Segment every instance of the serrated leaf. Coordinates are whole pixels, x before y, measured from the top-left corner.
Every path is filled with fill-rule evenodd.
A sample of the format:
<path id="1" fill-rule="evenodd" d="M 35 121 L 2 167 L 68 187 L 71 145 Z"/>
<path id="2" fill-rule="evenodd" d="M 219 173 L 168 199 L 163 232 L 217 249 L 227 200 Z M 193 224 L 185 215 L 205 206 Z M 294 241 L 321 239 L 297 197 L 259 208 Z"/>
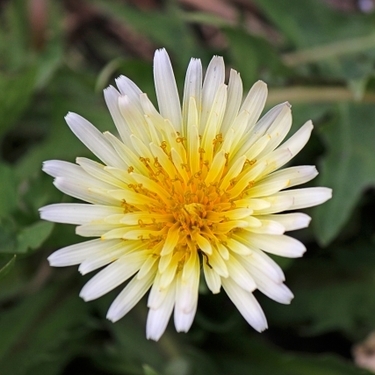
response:
<path id="1" fill-rule="evenodd" d="M 318 239 L 322 244 L 326 245 L 336 237 L 350 216 L 362 192 L 367 188 L 375 183 L 374 151 L 375 139 L 375 109 L 373 105 L 365 104 L 341 104 L 338 109 L 335 121 L 322 129 L 321 134 L 327 146 L 327 152 L 322 161 L 320 168 L 320 177 L 319 184 L 333 189 L 333 199 L 315 209 L 313 222 L 315 226 Z"/>

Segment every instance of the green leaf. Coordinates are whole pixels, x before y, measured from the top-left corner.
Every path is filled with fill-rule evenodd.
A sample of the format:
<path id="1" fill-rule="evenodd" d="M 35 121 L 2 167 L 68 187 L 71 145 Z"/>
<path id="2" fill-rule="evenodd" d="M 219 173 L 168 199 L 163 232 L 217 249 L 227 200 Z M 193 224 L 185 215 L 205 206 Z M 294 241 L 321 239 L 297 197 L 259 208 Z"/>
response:
<path id="1" fill-rule="evenodd" d="M 0 329 L 1 333 L 0 348 L 0 366 L 3 374 L 21 375 L 41 373 L 34 371 L 42 366 L 54 361 L 62 369 L 67 360 L 82 348 L 82 339 L 88 330 L 84 323 L 86 316 L 85 304 L 77 298 L 75 290 L 69 292 L 55 285 L 51 285 L 36 293 L 25 298 L 19 303 L 3 312 L 0 317 Z"/>
<path id="2" fill-rule="evenodd" d="M 30 40 L 29 35 L 30 37 L 29 24 L 27 15 L 28 9 L 28 4 L 22 0 L 15 0 L 6 4 L 5 5 L 4 13 L 0 27 L 0 51 L 2 58 L 2 63 L 5 63 L 7 68 L 16 70 L 28 63 L 27 54 L 28 56 L 28 44 Z"/>
<path id="3" fill-rule="evenodd" d="M 292 287 L 295 298 L 290 306 L 276 306 L 267 302 L 262 304 L 267 312 L 268 318 L 275 324 L 284 324 L 298 330 L 305 335 L 317 336 L 329 332 L 342 332 L 349 337 L 357 339 L 366 334 L 373 328 L 373 312 L 375 308 L 375 304 L 373 296 L 373 292 L 375 285 L 373 281 L 369 280 L 338 279 L 336 280 L 325 281 L 324 285 Z M 316 270 L 320 269 L 316 266 Z"/>
<path id="4" fill-rule="evenodd" d="M 17 244 L 15 249 L 15 253 L 24 253 L 30 250 L 34 250 L 40 247 L 44 241 L 48 238 L 52 231 L 54 224 L 50 222 L 43 221 L 39 221 L 31 225 L 24 228 L 18 233 L 17 238 Z"/>
<path id="5" fill-rule="evenodd" d="M 287 69 L 283 65 L 278 54 L 277 53 L 266 40 L 252 35 L 239 29 L 227 27 L 223 29 L 228 39 L 231 46 L 229 53 L 233 58 L 233 65 L 240 73 L 246 87 L 249 87 L 263 75 L 264 76 L 271 72 L 274 73 L 286 73 Z"/>
<path id="6" fill-rule="evenodd" d="M 16 245 L 16 234 L 17 232 L 16 225 L 12 219 L 10 218 L 5 218 L 0 221 L 0 253 L 9 254 L 14 254 Z"/>
<path id="7" fill-rule="evenodd" d="M 0 117 L 2 120 L 0 123 L 0 136 L 2 136 L 20 117 L 30 103 L 33 94 L 35 89 L 36 75 L 36 70 L 35 66 L 31 66 L 17 73 L 12 73 L 8 72 L 4 73 L 0 72 Z"/>
<path id="8" fill-rule="evenodd" d="M 16 259 L 16 255 L 14 255 L 5 265 L 0 268 L 0 279 L 4 278 L 14 266 Z"/>
<path id="9" fill-rule="evenodd" d="M 295 0 L 288 0 L 281 2 L 275 2 L 271 0 L 256 0 L 257 4 L 288 39 L 288 41 L 298 50 L 285 54 L 284 61 L 287 65 L 292 67 L 309 63 L 318 63 L 319 68 L 314 75 L 321 75 L 330 80 L 337 79 L 342 79 L 349 82 L 355 80 L 367 80 L 372 76 L 375 46 L 375 36 L 373 28 L 375 15 L 355 14 L 351 12 L 346 14 L 339 12 L 323 1 Z M 305 70 L 303 74 L 311 75 L 311 71 Z"/>
<path id="10" fill-rule="evenodd" d="M 115 132 L 115 126 L 112 121 L 108 112 L 105 108 L 105 103 L 102 97 L 94 93 L 95 80 L 95 76 L 91 74 L 86 74 L 81 72 L 78 74 L 68 69 L 61 69 L 48 87 L 46 94 L 46 99 L 43 106 L 38 107 L 39 112 L 37 112 L 38 117 L 42 123 L 40 131 L 45 133 L 45 139 L 32 149 L 20 159 L 16 167 L 16 174 L 19 179 L 24 179 L 32 176 L 39 175 L 43 161 L 53 159 L 61 159 L 70 161 L 74 161 L 77 156 L 93 156 L 90 152 L 74 135 L 64 121 L 64 116 L 70 111 L 78 113 L 85 117 L 101 130 Z M 29 126 L 35 125 L 32 121 Z M 41 189 L 40 194 L 44 194 Z"/>
<path id="11" fill-rule="evenodd" d="M 48 238 L 52 231 L 54 224 L 50 222 L 38 221 L 28 226 L 18 229 L 12 221 L 3 221 L 0 230 L 0 241 L 1 245 L 0 252 L 2 253 L 23 254 L 30 250 L 34 250 L 40 247 L 44 241 Z"/>
<path id="12" fill-rule="evenodd" d="M 143 367 L 144 375 L 159 375 L 159 373 L 154 370 L 154 369 L 147 365 L 143 365 Z"/>
<path id="13" fill-rule="evenodd" d="M 95 360 L 99 366 L 116 374 L 131 373 L 137 374 L 147 366 L 161 374 L 166 375 L 178 374 L 185 375 L 215 375 L 219 373 L 215 363 L 204 351 L 197 348 L 191 347 L 184 343 L 186 336 L 179 335 L 172 329 L 166 331 L 158 342 L 146 339 L 145 332 L 145 328 L 147 316 L 147 309 L 142 300 L 123 318 L 114 324 L 106 322 L 106 326 L 114 340 L 111 346 L 107 348 L 108 350 L 95 357 Z M 108 295 L 95 302 L 104 317 L 109 304 L 115 296 Z"/>
<path id="14" fill-rule="evenodd" d="M 140 35 L 144 35 L 151 39 L 161 47 L 166 47 L 170 52 L 182 66 L 186 66 L 190 58 L 195 55 L 198 50 L 197 45 L 192 37 L 189 29 L 183 20 L 183 16 L 171 1 L 168 8 L 163 12 L 151 11 L 145 12 L 132 7 L 128 6 L 123 3 L 111 3 L 101 0 L 95 0 L 95 3 L 108 14 L 136 30 Z"/>
<path id="15" fill-rule="evenodd" d="M 106 326 L 114 340 L 111 349 L 98 355 L 95 359 L 99 366 L 104 368 L 117 374 L 143 372 L 142 368 L 146 364 L 157 371 L 161 371 L 164 367 L 167 361 L 169 352 L 177 353 L 178 351 L 172 342 L 166 337 L 162 337 L 158 343 L 146 339 L 145 332 L 146 314 L 142 307 L 138 305 L 122 319 L 114 324 L 106 322 Z M 114 297 L 109 294 L 96 302 L 100 309 L 102 315 L 104 316 L 110 302 Z"/>
<path id="16" fill-rule="evenodd" d="M 296 262 L 289 272 L 287 283 L 296 297 L 289 306 L 283 306 L 275 303 L 266 298 L 262 299 L 261 303 L 269 320 L 270 326 L 281 325 L 285 329 L 290 328 L 304 335 L 320 335 L 329 332 L 339 332 L 350 338 L 357 340 L 368 334 L 374 328 L 373 315 L 375 308 L 374 290 L 375 282 L 373 277 L 375 265 L 375 249 L 373 243 L 358 240 L 346 245 L 338 245 L 330 250 L 329 254 L 325 253 L 324 262 L 322 262 L 322 256 L 308 259 L 301 263 Z"/>
<path id="17" fill-rule="evenodd" d="M 373 29 L 373 20 L 375 16 L 367 16 L 362 14 L 344 13 L 339 12 L 323 1 L 297 0 L 285 0 L 281 2 L 276 2 L 272 0 L 255 0 L 258 7 L 263 10 L 266 14 L 280 29 L 287 38 L 300 48 L 303 47 L 309 47 L 334 41 L 356 37 L 369 34 Z"/>
<path id="18" fill-rule="evenodd" d="M 222 374 L 243 374 L 262 375 L 266 374 L 293 375 L 362 375 L 369 373 L 356 367 L 352 364 L 333 355 L 307 355 L 288 353 L 277 349 L 266 344 L 260 340 L 246 338 L 239 334 L 238 336 L 229 338 L 223 344 L 223 354 L 217 356 L 217 361 L 220 366 Z M 229 345 L 230 351 L 224 349 L 226 345 Z"/>
<path id="19" fill-rule="evenodd" d="M 343 104 L 339 106 L 335 120 L 330 124 L 321 129 L 321 135 L 327 146 L 327 152 L 321 163 L 319 184 L 333 189 L 333 199 L 315 209 L 313 222 L 315 226 L 318 238 L 322 244 L 326 245 L 336 237 L 350 216 L 363 191 L 375 183 L 374 153 L 375 135 L 374 121 L 375 117 L 375 109 L 373 105 L 365 104 Z"/>
<path id="20" fill-rule="evenodd" d="M 4 164 L 0 164 L 0 174 L 1 178 L 0 189 L 0 218 L 6 217 L 12 213 L 16 208 L 17 206 L 17 198 L 16 180 L 14 174 L 14 170 L 8 166 Z"/>

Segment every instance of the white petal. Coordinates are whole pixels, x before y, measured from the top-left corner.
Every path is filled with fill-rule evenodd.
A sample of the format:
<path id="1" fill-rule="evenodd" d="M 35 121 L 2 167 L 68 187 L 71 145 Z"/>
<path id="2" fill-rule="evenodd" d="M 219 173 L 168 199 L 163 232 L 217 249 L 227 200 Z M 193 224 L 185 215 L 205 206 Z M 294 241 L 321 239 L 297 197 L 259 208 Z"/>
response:
<path id="1" fill-rule="evenodd" d="M 265 176 L 269 175 L 271 173 L 280 168 L 292 159 L 294 155 L 292 153 L 288 148 L 279 148 L 266 155 L 258 161 L 266 162 L 267 166 L 262 172 L 260 176 L 259 175 L 258 180 Z"/>
<path id="2" fill-rule="evenodd" d="M 208 118 L 212 108 L 213 103 L 219 88 L 224 82 L 225 76 L 225 69 L 224 62 L 223 58 L 218 56 L 214 56 L 208 66 L 204 80 L 203 86 L 202 97 L 202 113 L 200 121 L 199 132 L 201 135 L 205 128 Z"/>
<path id="3" fill-rule="evenodd" d="M 154 254 L 150 254 L 141 267 L 139 271 L 136 276 L 139 280 L 150 274 L 150 273 L 154 267 L 155 269 L 158 258 L 159 257 Z M 160 251 L 158 246 L 155 246 L 153 249 L 154 252 L 159 251 Z"/>
<path id="4" fill-rule="evenodd" d="M 193 233 L 194 237 L 193 238 L 196 242 L 200 249 L 201 250 L 208 255 L 212 254 L 212 246 L 210 242 L 204 237 L 198 233 Z"/>
<path id="5" fill-rule="evenodd" d="M 160 286 L 161 274 L 157 273 L 155 277 L 155 279 L 148 297 L 147 306 L 155 310 L 159 309 L 160 307 L 164 302 L 169 290 L 169 288 L 162 289 Z"/>
<path id="6" fill-rule="evenodd" d="M 62 203 L 60 204 L 53 204 L 40 208 L 40 215 L 42 219 L 54 222 L 61 223 L 74 224 L 78 225 L 88 223 L 95 220 L 103 220 L 107 215 L 119 214 L 123 213 L 123 208 L 117 207 L 95 205 L 70 203 Z"/>
<path id="7" fill-rule="evenodd" d="M 118 98 L 120 97 L 120 93 L 112 86 L 110 86 L 104 90 L 104 95 L 106 103 L 116 127 L 119 134 L 123 142 L 126 142 L 130 134 L 129 128 L 126 121 L 122 115 L 119 109 L 118 104 Z"/>
<path id="8" fill-rule="evenodd" d="M 192 324 L 195 314 L 198 302 L 199 273 L 200 273 L 198 262 L 194 267 L 194 272 L 189 279 L 184 279 L 182 276 L 178 277 L 176 287 L 176 302 L 174 314 L 174 319 L 176 330 L 179 332 L 187 332 Z"/>
<path id="9" fill-rule="evenodd" d="M 242 105 L 240 109 L 240 112 L 244 110 L 250 113 L 250 117 L 247 124 L 247 129 L 252 129 L 262 112 L 266 101 L 268 92 L 266 84 L 262 81 L 257 81 L 252 87 L 249 92 Z"/>
<path id="10" fill-rule="evenodd" d="M 306 250 L 305 246 L 299 241 L 291 237 L 284 235 L 270 235 L 250 233 L 247 238 L 249 242 L 254 246 L 264 251 L 277 255 L 293 258 L 297 257 L 301 257 Z"/>
<path id="11" fill-rule="evenodd" d="M 267 132 L 273 125 L 282 112 L 285 111 L 286 106 L 290 107 L 290 104 L 288 102 L 284 102 L 277 105 L 270 109 L 256 124 L 253 130 L 254 135 L 261 136 L 267 133 Z"/>
<path id="12" fill-rule="evenodd" d="M 241 256 L 241 261 L 246 267 L 246 263 L 250 263 L 254 266 L 266 273 L 271 279 L 278 283 L 283 282 L 285 279 L 284 273 L 278 264 L 266 254 L 262 251 L 253 246 L 251 254 L 246 256 Z"/>
<path id="13" fill-rule="evenodd" d="M 221 279 L 217 272 L 208 266 L 206 261 L 204 259 L 203 263 L 203 267 L 205 279 L 207 286 L 211 291 L 214 295 L 220 292 L 221 284 Z"/>
<path id="14" fill-rule="evenodd" d="M 131 80 L 127 77 L 122 75 L 115 80 L 118 88 L 120 92 L 123 96 L 128 96 L 133 105 L 137 107 L 138 110 L 141 110 L 140 100 L 140 96 L 142 92 L 138 86 Z"/>
<path id="15" fill-rule="evenodd" d="M 289 185 L 289 179 L 283 176 L 279 178 L 271 179 L 263 179 L 254 184 L 248 191 L 247 196 L 251 197 L 260 198 L 272 195 L 288 187 Z"/>
<path id="16" fill-rule="evenodd" d="M 235 200 L 234 203 L 236 207 L 241 207 L 245 208 L 250 209 L 254 212 L 255 211 L 263 210 L 271 207 L 271 203 L 269 202 L 269 198 L 261 199 L 244 198 L 244 199 Z"/>
<path id="17" fill-rule="evenodd" d="M 265 160 L 257 162 L 254 166 L 243 173 L 241 173 L 239 178 L 234 181 L 234 186 L 228 192 L 233 200 L 235 198 L 242 193 L 245 188 L 246 190 L 250 183 L 253 183 L 257 178 L 263 174 L 266 169 L 270 167 L 269 161 Z"/>
<path id="18" fill-rule="evenodd" d="M 264 136 L 266 132 L 283 109 L 285 106 L 285 102 L 274 107 L 265 114 L 256 124 L 253 129 L 249 129 L 246 133 L 241 142 L 240 146 L 236 152 L 236 155 L 243 155 L 248 153 L 251 148 L 260 138 Z M 267 145 L 265 143 L 264 147 Z"/>
<path id="19" fill-rule="evenodd" d="M 139 157 L 146 158 L 150 159 L 148 160 L 153 160 L 153 156 L 148 146 L 149 144 L 149 139 L 147 143 L 146 143 L 140 138 L 138 138 L 135 134 L 131 134 L 130 139 L 131 143 L 135 151 L 138 153 Z"/>
<path id="20" fill-rule="evenodd" d="M 94 177 L 90 175 L 79 166 L 75 164 L 63 161 L 55 160 L 51 160 L 43 163 L 43 171 L 48 174 L 56 178 L 55 181 L 64 181 L 68 184 L 71 183 L 71 187 L 73 190 L 78 187 L 84 190 L 95 187 L 98 188 L 112 189 L 114 185 Z"/>
<path id="21" fill-rule="evenodd" d="M 227 97 L 227 86 L 223 84 L 219 86 L 219 87 L 209 110 L 204 129 L 202 129 L 203 136 L 202 137 L 201 145 L 205 152 L 203 156 L 205 161 L 211 163 L 213 155 L 213 148 L 214 146 L 213 141 L 215 137 L 219 132 L 220 127 L 222 119 L 224 114 Z"/>
<path id="22" fill-rule="evenodd" d="M 297 209 L 310 207 L 318 205 L 323 203 L 332 198 L 332 189 L 323 187 L 311 187 L 313 188 L 308 188 L 291 190 L 283 191 L 276 195 L 282 198 L 293 198 L 293 203 L 290 209 L 293 210 Z"/>
<path id="23" fill-rule="evenodd" d="M 86 175 L 82 168 L 72 163 L 64 161 L 56 160 L 49 160 L 43 162 L 42 170 L 46 173 L 53 177 L 62 177 L 81 178 L 82 174 Z"/>
<path id="24" fill-rule="evenodd" d="M 285 304 L 289 304 L 293 298 L 293 293 L 282 283 L 278 283 L 273 280 L 264 272 L 255 267 L 247 267 L 248 271 L 250 272 L 256 283 L 257 287 L 263 294 L 279 303 Z"/>
<path id="25" fill-rule="evenodd" d="M 261 226 L 259 227 L 252 227 L 248 229 L 246 227 L 245 229 L 250 231 L 254 233 L 258 233 L 275 235 L 279 235 L 284 234 L 285 230 L 285 228 L 281 223 L 276 220 L 269 220 L 262 216 L 258 216 L 257 219 L 261 221 Z"/>
<path id="26" fill-rule="evenodd" d="M 168 289 L 164 300 L 162 304 L 156 309 L 150 308 L 147 319 L 146 330 L 146 335 L 147 339 L 151 339 L 157 341 L 161 337 L 165 330 L 171 315 L 175 302 L 175 283 L 172 283 Z"/>
<path id="27" fill-rule="evenodd" d="M 108 194 L 108 187 L 97 187 L 99 184 L 105 184 L 100 181 L 93 179 L 84 172 L 79 179 L 58 177 L 54 180 L 54 184 L 57 189 L 66 194 L 75 198 L 91 203 L 95 204 L 104 205 L 119 206 L 119 200 L 115 198 Z"/>
<path id="28" fill-rule="evenodd" d="M 315 166 L 298 166 L 294 167 L 286 168 L 275 172 L 261 180 L 261 184 L 267 183 L 271 181 L 275 182 L 281 180 L 288 181 L 287 188 L 305 183 L 311 180 L 316 177 L 318 173 Z M 254 185 L 258 187 L 258 184 Z"/>
<path id="29" fill-rule="evenodd" d="M 235 253 L 243 255 L 247 255 L 251 254 L 251 249 L 242 243 L 232 238 L 228 238 L 226 241 L 226 247 L 230 248 L 229 249 Z"/>
<path id="30" fill-rule="evenodd" d="M 264 197 L 263 200 L 270 204 L 269 205 L 268 207 L 261 207 L 257 210 L 254 209 L 254 215 L 265 215 L 272 214 L 285 211 L 290 209 L 291 206 L 292 208 L 293 202 L 293 197 L 289 196 L 280 196 L 280 192 L 276 195 L 271 196 L 267 197 Z"/>
<path id="31" fill-rule="evenodd" d="M 194 265 L 189 278 L 185 278 L 183 274 L 179 274 L 177 278 L 176 291 L 176 308 L 185 313 L 192 311 L 197 304 L 198 294 L 199 281 L 200 277 L 200 268 L 198 260 L 198 257 L 196 257 L 196 261 Z"/>
<path id="32" fill-rule="evenodd" d="M 179 239 L 180 225 L 177 221 L 176 223 L 171 226 L 168 231 L 166 239 L 165 239 L 163 247 L 160 253 L 161 256 L 166 255 L 172 252 L 177 244 Z"/>
<path id="33" fill-rule="evenodd" d="M 110 133 L 106 132 L 104 135 L 108 141 L 109 141 L 116 151 L 124 161 L 126 165 L 125 169 L 124 167 L 119 169 L 125 171 L 128 173 L 128 168 L 132 168 L 140 173 L 148 175 L 148 171 L 145 165 L 139 160 L 139 156 L 135 153 L 129 138 L 127 139 L 127 143 L 126 145 Z"/>
<path id="34" fill-rule="evenodd" d="M 175 79 L 171 63 L 168 55 L 165 49 L 160 49 L 155 52 L 154 63 L 154 78 L 156 94 L 160 113 L 163 117 L 169 119 L 173 125 L 176 131 L 181 132 L 181 106 Z"/>
<path id="35" fill-rule="evenodd" d="M 291 231 L 300 229 L 308 227 L 309 224 L 311 220 L 311 217 L 303 213 L 288 213 L 290 214 L 286 214 L 266 215 L 262 216 L 262 219 L 276 221 L 280 223 L 285 229 L 285 231 Z"/>
<path id="36" fill-rule="evenodd" d="M 178 332 L 188 332 L 194 320 L 196 313 L 197 307 L 197 303 L 193 308 L 192 310 L 187 313 L 181 310 L 175 308 L 174 315 L 174 321 L 177 333 Z"/>
<path id="37" fill-rule="evenodd" d="M 250 292 L 254 291 L 257 287 L 254 280 L 247 270 L 243 267 L 239 261 L 238 261 L 236 256 L 231 256 L 229 260 L 226 262 L 230 278 L 235 282 L 242 288 L 247 291 Z"/>
<path id="38" fill-rule="evenodd" d="M 175 278 L 179 261 L 180 257 L 180 255 L 178 254 L 174 254 L 170 262 L 163 272 L 161 274 L 159 285 L 160 289 L 166 289 L 171 283 Z M 159 267 L 159 271 L 160 273 L 160 269 Z"/>
<path id="39" fill-rule="evenodd" d="M 122 241 L 114 246 L 109 246 L 103 251 L 101 253 L 91 254 L 84 260 L 83 260 L 78 269 L 81 274 L 84 275 L 97 269 L 107 265 L 117 260 L 121 257 L 130 252 L 138 249 L 143 247 L 143 244 L 138 241 L 126 242 Z M 112 240 L 101 240 L 106 243 Z"/>
<path id="40" fill-rule="evenodd" d="M 80 293 L 80 297 L 87 301 L 93 300 L 102 296 L 121 284 L 138 271 L 145 258 L 145 252 L 136 252 L 134 253 L 127 254 L 108 266 L 93 277 L 90 281 L 85 284 Z"/>
<path id="41" fill-rule="evenodd" d="M 245 319 L 253 328 L 259 332 L 264 331 L 267 327 L 267 322 L 264 314 L 259 304 L 251 292 L 246 291 L 237 285 L 231 278 L 227 278 L 222 280 L 223 287 L 229 297 L 242 315 Z"/>
<path id="42" fill-rule="evenodd" d="M 47 258 L 51 266 L 58 267 L 62 267 L 80 264 L 82 262 L 87 258 L 96 254 L 99 254 L 107 249 L 119 244 L 122 241 L 116 240 L 103 241 L 96 239 L 94 240 L 88 241 L 65 247 L 60 249 L 56 251 Z"/>
<path id="43" fill-rule="evenodd" d="M 228 87 L 228 95 L 226 108 L 225 113 L 220 131 L 223 135 L 225 137 L 229 128 L 230 128 L 234 120 L 238 113 L 241 103 L 243 94 L 243 90 L 242 81 L 239 74 L 235 70 L 231 69 L 229 78 Z"/>
<path id="44" fill-rule="evenodd" d="M 154 279 L 155 273 L 155 269 L 153 272 L 149 272 L 146 276 L 141 279 L 134 277 L 121 292 L 116 298 L 111 305 L 109 309 L 106 317 L 113 322 L 116 322 L 129 312 L 138 302 L 143 296 L 151 286 Z"/>
<path id="45" fill-rule="evenodd" d="M 81 166 L 82 169 L 86 172 L 92 177 L 96 179 L 104 182 L 110 185 L 121 188 L 125 188 L 128 186 L 119 179 L 113 176 L 109 171 L 112 169 L 118 170 L 117 168 L 105 166 L 102 164 L 84 157 L 76 157 L 76 163 Z M 119 170 L 124 170 L 123 168 Z"/>
<path id="46" fill-rule="evenodd" d="M 277 115 L 277 116 L 271 124 L 268 129 L 264 129 L 266 134 L 268 138 L 269 136 L 269 141 L 260 156 L 261 156 L 274 150 L 284 139 L 288 133 L 291 127 L 292 123 L 291 107 L 289 103 L 285 103 L 281 110 Z"/>
<path id="47" fill-rule="evenodd" d="M 287 149 L 291 152 L 292 156 L 293 157 L 299 153 L 301 149 L 305 146 L 310 137 L 311 133 L 313 129 L 313 125 L 311 121 L 308 121 L 295 133 L 285 142 L 278 148 L 283 149 Z"/>
<path id="48" fill-rule="evenodd" d="M 194 98 L 198 109 L 198 113 L 200 113 L 202 97 L 202 69 L 201 60 L 192 58 L 190 62 L 186 73 L 184 89 L 183 108 L 183 123 L 185 128 L 189 121 L 189 116 L 192 116 L 189 112 L 189 102 L 191 97 Z M 183 136 L 186 136 L 187 130 L 183 128 Z"/>
<path id="49" fill-rule="evenodd" d="M 209 265 L 213 268 L 213 270 L 221 276 L 223 277 L 227 277 L 229 276 L 228 269 L 226 265 L 226 262 L 224 261 L 220 252 L 221 248 L 225 248 L 227 250 L 227 254 L 223 254 L 227 257 L 226 260 L 230 259 L 229 258 L 229 253 L 226 247 L 222 245 L 219 250 L 217 250 L 213 251 L 212 255 L 208 256 L 209 261 Z"/>
<path id="50" fill-rule="evenodd" d="M 124 166 L 123 161 L 119 157 L 113 148 L 105 138 L 101 132 L 96 128 L 88 121 L 79 115 L 74 113 L 69 112 L 65 119 L 70 128 L 73 132 L 88 149 L 95 155 L 106 164 L 120 168 Z"/>
<path id="51" fill-rule="evenodd" d="M 191 98 L 189 102 L 189 115 L 188 122 L 186 126 L 187 152 L 189 156 L 189 163 L 190 169 L 192 174 L 197 173 L 200 169 L 199 151 L 200 145 L 200 141 L 198 128 L 199 120 L 198 111 L 196 105 L 195 99 Z"/>
<path id="52" fill-rule="evenodd" d="M 121 114 L 126 120 L 131 133 L 129 136 L 130 138 L 133 134 L 147 144 L 150 142 L 150 136 L 148 130 L 148 125 L 144 116 L 143 110 L 136 107 L 129 97 L 126 95 L 118 97 L 118 104 Z M 128 146 L 129 142 L 129 138 L 125 142 Z"/>
<path id="53" fill-rule="evenodd" d="M 227 189 L 230 184 L 231 180 L 235 178 L 239 175 L 243 168 L 246 158 L 244 155 L 236 160 L 230 168 L 225 174 L 220 185 L 220 189 L 225 190 Z"/>

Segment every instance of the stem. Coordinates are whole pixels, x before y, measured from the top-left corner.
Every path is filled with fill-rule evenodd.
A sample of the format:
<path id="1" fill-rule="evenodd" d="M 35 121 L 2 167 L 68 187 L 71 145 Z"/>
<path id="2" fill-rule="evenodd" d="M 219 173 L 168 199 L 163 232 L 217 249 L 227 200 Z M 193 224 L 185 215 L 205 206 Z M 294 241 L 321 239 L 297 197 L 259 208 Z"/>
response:
<path id="1" fill-rule="evenodd" d="M 350 89 L 343 87 L 306 87 L 299 86 L 290 88 L 274 89 L 270 90 L 268 98 L 268 104 L 275 104 L 285 101 L 289 101 L 293 103 L 330 103 L 347 101 L 352 102 L 358 102 L 353 93 Z M 365 93 L 361 99 L 361 102 L 366 102 L 375 103 L 375 93 Z"/>
<path id="2" fill-rule="evenodd" d="M 288 66 L 292 67 L 308 63 L 315 62 L 343 55 L 352 54 L 375 48 L 375 34 L 371 34 L 364 36 L 350 39 L 310 48 L 295 52 L 289 53 L 283 55 L 283 62 Z"/>

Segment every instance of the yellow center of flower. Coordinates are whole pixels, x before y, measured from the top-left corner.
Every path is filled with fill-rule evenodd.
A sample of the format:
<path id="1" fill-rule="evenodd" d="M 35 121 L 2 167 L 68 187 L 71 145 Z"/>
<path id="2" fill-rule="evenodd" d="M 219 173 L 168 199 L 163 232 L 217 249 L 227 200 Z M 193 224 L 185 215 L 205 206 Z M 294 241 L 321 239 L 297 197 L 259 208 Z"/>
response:
<path id="1" fill-rule="evenodd" d="M 197 148 L 197 153 L 188 153 L 182 138 L 178 137 L 174 143 L 179 146 L 178 152 L 164 140 L 158 149 L 158 157 L 151 158 L 141 157 L 140 162 L 147 168 L 148 177 L 137 174 L 132 166 L 127 171 L 139 183 L 127 185 L 135 192 L 150 200 L 147 205 L 143 205 L 143 217 L 138 221 L 139 227 L 138 238 L 147 242 L 147 247 L 153 250 L 155 256 L 167 257 L 166 264 L 170 262 L 173 256 L 177 256 L 177 270 L 181 269 L 188 259 L 191 252 L 202 254 L 206 260 L 206 264 L 210 266 L 210 257 L 218 248 L 222 249 L 236 228 L 240 228 L 248 225 L 244 218 L 248 218 L 252 211 L 246 204 L 237 205 L 253 184 L 251 177 L 247 172 L 252 169 L 256 161 L 243 158 L 236 165 L 228 166 L 229 154 L 220 150 L 219 146 L 223 141 L 222 135 L 218 134 L 212 141 L 211 160 L 204 159 L 208 153 L 201 147 Z M 128 213 L 139 212 L 140 206 L 134 206 L 124 203 L 124 208 Z M 131 238 L 135 238 L 133 232 Z"/>

